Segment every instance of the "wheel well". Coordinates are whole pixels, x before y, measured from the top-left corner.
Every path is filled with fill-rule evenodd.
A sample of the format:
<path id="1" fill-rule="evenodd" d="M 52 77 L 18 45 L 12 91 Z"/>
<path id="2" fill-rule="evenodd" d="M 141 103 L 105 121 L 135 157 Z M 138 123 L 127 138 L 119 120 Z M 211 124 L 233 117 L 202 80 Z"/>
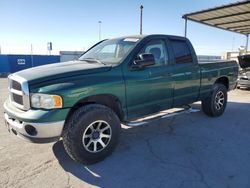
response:
<path id="1" fill-rule="evenodd" d="M 226 77 L 222 77 L 218 78 L 215 82 L 215 83 L 219 83 L 225 85 L 226 88 L 229 89 L 229 79 Z"/>
<path id="2" fill-rule="evenodd" d="M 120 101 L 118 98 L 112 95 L 108 94 L 99 94 L 101 95 L 96 95 L 84 98 L 77 102 L 71 109 L 67 116 L 66 121 L 67 121 L 74 112 L 75 111 L 80 107 L 85 106 L 83 105 L 94 104 L 100 104 L 108 107 L 114 111 L 121 121 L 122 119 L 123 121 L 124 115 Z"/>

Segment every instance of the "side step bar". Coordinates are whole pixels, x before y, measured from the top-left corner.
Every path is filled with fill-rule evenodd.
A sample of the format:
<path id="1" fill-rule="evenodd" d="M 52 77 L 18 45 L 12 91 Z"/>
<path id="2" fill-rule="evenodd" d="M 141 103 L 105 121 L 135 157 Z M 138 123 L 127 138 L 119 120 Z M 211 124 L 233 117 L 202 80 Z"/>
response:
<path id="1" fill-rule="evenodd" d="M 201 111 L 198 109 L 193 108 L 189 106 L 188 108 L 184 108 L 172 109 L 164 111 L 158 112 L 160 113 L 155 114 L 142 118 L 138 119 L 134 121 L 126 122 L 125 125 L 130 126 L 141 126 L 149 123 L 153 121 L 157 121 L 157 120 L 171 117 L 182 114 L 187 113 L 193 113 Z"/>

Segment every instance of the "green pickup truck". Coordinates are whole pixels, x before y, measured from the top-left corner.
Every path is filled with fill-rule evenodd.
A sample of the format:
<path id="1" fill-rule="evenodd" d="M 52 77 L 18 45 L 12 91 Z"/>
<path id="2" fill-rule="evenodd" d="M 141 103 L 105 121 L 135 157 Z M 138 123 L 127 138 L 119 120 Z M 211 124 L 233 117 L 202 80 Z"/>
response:
<path id="1" fill-rule="evenodd" d="M 50 142 L 62 138 L 65 149 L 72 159 L 84 164 L 91 164 L 102 160 L 107 156 L 111 154 L 118 142 L 122 123 L 127 124 L 133 120 L 153 114 L 163 110 L 186 105 L 198 101 L 202 101 L 202 110 L 209 116 L 215 117 L 223 114 L 227 103 L 227 91 L 234 89 L 237 81 L 238 69 L 237 63 L 233 61 L 221 62 L 214 62 L 199 64 L 194 50 L 189 40 L 183 37 L 164 35 L 149 35 L 145 36 L 130 36 L 101 41 L 89 49 L 76 61 L 52 64 L 24 70 L 13 74 L 8 77 L 9 83 L 9 97 L 4 104 L 4 113 L 6 125 L 9 131 L 33 142 Z"/>

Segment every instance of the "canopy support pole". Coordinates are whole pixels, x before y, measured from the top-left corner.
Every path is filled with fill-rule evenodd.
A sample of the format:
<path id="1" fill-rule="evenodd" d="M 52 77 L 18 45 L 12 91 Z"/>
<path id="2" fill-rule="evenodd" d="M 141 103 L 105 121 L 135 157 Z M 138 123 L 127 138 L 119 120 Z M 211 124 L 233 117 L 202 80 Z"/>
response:
<path id="1" fill-rule="evenodd" d="M 184 36 L 187 37 L 187 18 L 185 18 L 184 32 Z"/>
<path id="2" fill-rule="evenodd" d="M 249 38 L 249 34 L 247 34 L 246 37 L 246 44 L 245 49 L 247 53 L 248 50 L 248 46 Z"/>

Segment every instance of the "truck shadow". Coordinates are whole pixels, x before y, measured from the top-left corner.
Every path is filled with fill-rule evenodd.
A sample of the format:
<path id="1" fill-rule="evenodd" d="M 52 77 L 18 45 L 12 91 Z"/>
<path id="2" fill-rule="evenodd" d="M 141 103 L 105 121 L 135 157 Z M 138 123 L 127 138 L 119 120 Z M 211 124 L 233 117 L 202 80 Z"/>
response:
<path id="1" fill-rule="evenodd" d="M 216 179 L 213 173 L 225 176 L 233 176 L 228 173 L 238 169 L 238 164 L 232 165 L 232 161 L 241 161 L 246 164 L 244 159 L 248 157 L 247 148 L 250 141 L 250 128 L 246 126 L 246 123 L 240 123 L 241 118 L 245 113 L 246 118 L 245 122 L 250 121 L 250 103 L 242 103 L 228 102 L 227 110 L 223 116 L 216 118 L 210 118 L 199 112 L 192 114 L 183 114 L 170 118 L 156 121 L 144 126 L 131 128 L 123 127 L 119 145 L 112 155 L 101 162 L 90 166 L 85 166 L 75 162 L 68 156 L 63 147 L 62 141 L 59 141 L 53 145 L 53 153 L 64 170 L 88 184 L 103 187 L 176 187 L 180 186 L 187 187 L 207 187 L 210 177 L 214 177 L 210 181 L 215 185 L 227 180 Z M 229 138 L 241 140 L 244 144 L 238 145 L 231 142 Z M 231 151 L 223 145 L 228 145 L 234 148 L 234 156 L 230 155 Z M 196 108 L 200 108 L 200 103 L 191 105 Z M 246 169 L 249 173 L 249 165 L 246 165 Z M 211 156 L 211 152 L 216 154 Z M 205 181 L 204 176 L 208 179 Z"/>
<path id="2" fill-rule="evenodd" d="M 237 90 L 246 91 L 250 91 L 250 88 L 244 87 L 240 87 L 242 88 L 238 88 Z"/>

